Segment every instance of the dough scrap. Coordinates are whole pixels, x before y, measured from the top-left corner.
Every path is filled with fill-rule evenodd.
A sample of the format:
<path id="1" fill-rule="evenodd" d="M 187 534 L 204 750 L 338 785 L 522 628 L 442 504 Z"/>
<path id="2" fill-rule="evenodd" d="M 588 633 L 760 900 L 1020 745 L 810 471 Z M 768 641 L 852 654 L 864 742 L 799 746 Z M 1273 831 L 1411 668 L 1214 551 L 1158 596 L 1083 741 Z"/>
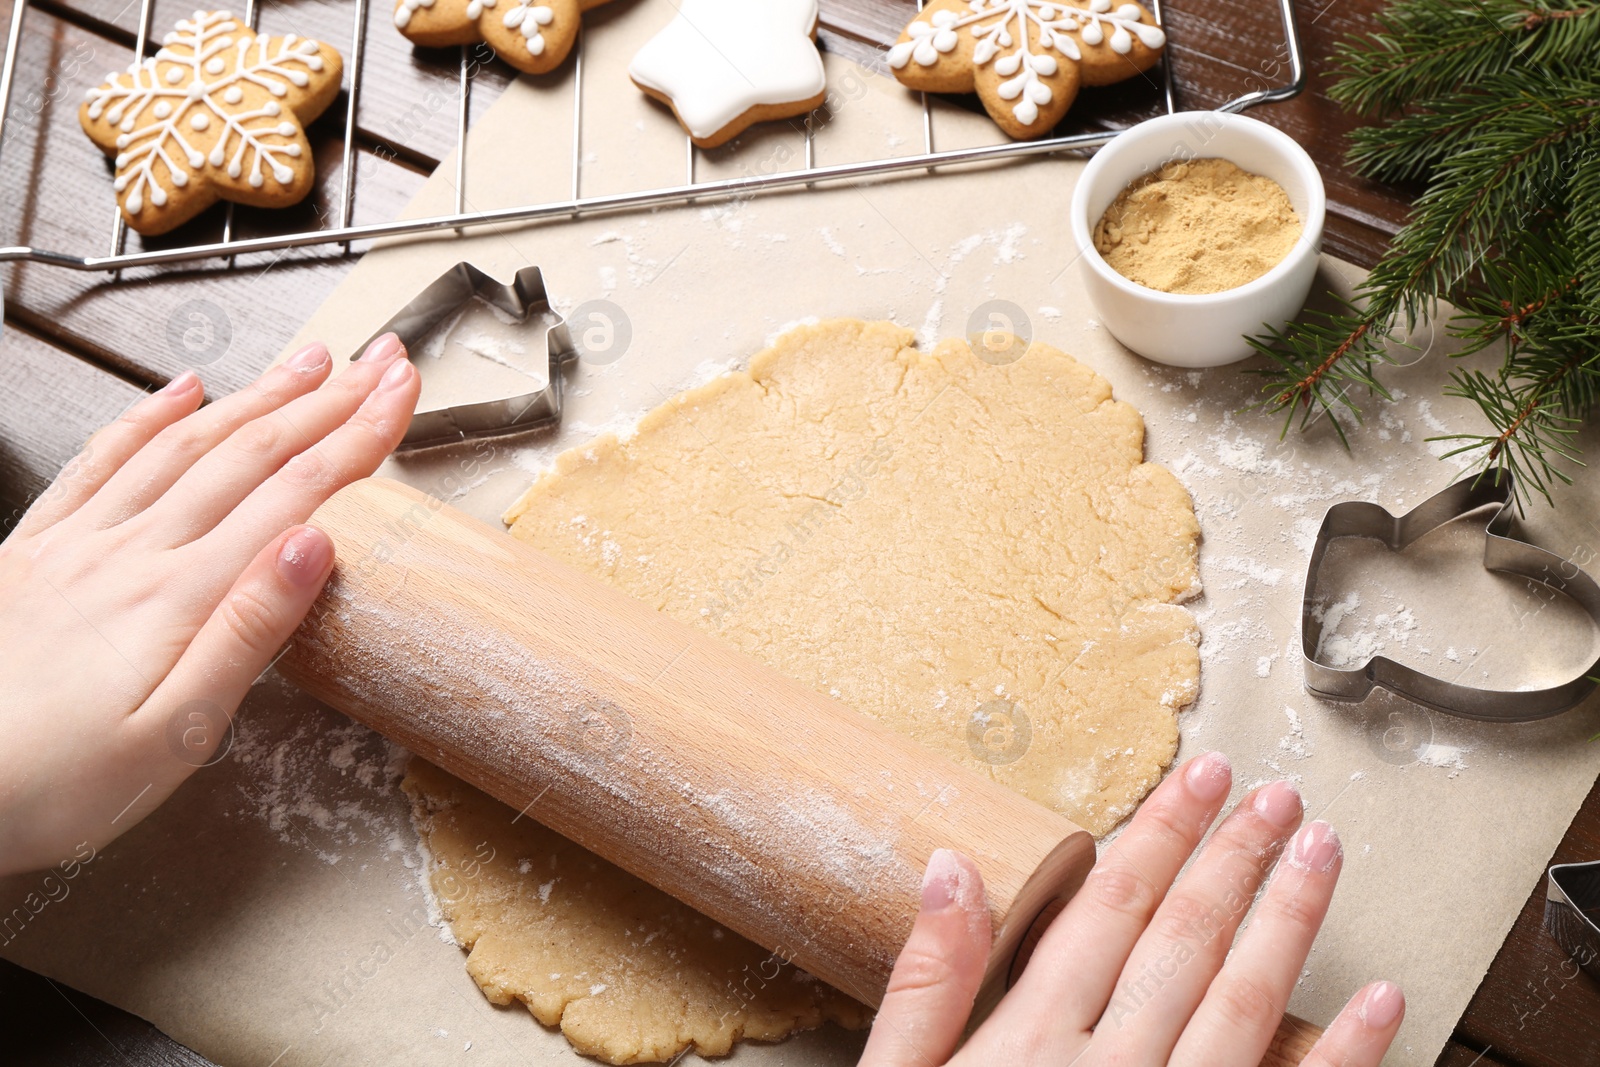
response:
<path id="1" fill-rule="evenodd" d="M 542 1024 L 558 1028 L 578 1052 L 615 1064 L 667 1062 L 692 1045 L 701 1056 L 726 1055 L 737 1040 L 774 1041 L 829 1020 L 859 1030 L 872 1018 L 868 1008 L 529 818 L 512 819 L 518 813 L 420 758 L 412 757 L 402 788 L 412 797 L 414 818 L 433 858 L 431 886 L 456 938 L 469 950 L 466 967 L 489 1001 L 503 1006 L 519 999 Z"/>
<path id="2" fill-rule="evenodd" d="M 945 341 L 932 353 L 918 352 L 911 331 L 898 325 L 838 320 L 792 329 L 752 362 L 649 412 L 627 441 L 611 435 L 563 455 L 505 516 L 513 534 L 1070 817 L 1098 836 L 1113 828 L 1158 781 L 1176 753 L 1178 711 L 1196 697 L 1199 631 L 1180 602 L 1198 592 L 1197 546 L 1200 535 L 1187 492 L 1164 467 L 1142 462 L 1144 422 L 1106 381 L 1059 350 L 987 334 L 977 356 L 965 340 Z M 453 904 L 442 887 L 443 908 L 459 936 L 473 947 L 469 966 L 491 1000 L 523 999 L 542 1021 L 558 1018 L 575 1045 L 612 1063 L 671 1053 L 687 1039 L 681 1019 L 716 1019 L 720 1010 L 697 1000 L 723 988 L 692 967 L 686 953 L 661 971 L 646 969 L 622 931 L 639 925 L 627 902 L 644 886 L 564 900 L 565 923 L 554 925 L 534 900 L 545 860 L 533 844 L 518 846 L 534 867 L 520 882 L 500 884 L 497 910 Z M 823 1018 L 854 1021 L 833 1001 L 742 1013 L 717 1035 L 779 1037 Z M 454 810 L 459 843 L 489 839 L 515 813 L 486 798 Z M 547 977 L 551 951 L 584 958 L 607 999 L 590 1007 L 584 988 Z M 727 932 L 715 945 L 730 952 L 694 956 L 695 965 L 721 975 L 767 957 Z M 441 798 L 475 792 L 436 771 L 414 775 L 415 794 L 437 809 Z M 472 859 L 456 846 L 440 845 L 439 814 L 429 839 L 442 866 L 433 873 L 436 888 Z M 605 865 L 551 833 L 544 847 L 568 865 Z M 657 922 L 680 929 L 709 921 L 663 898 Z M 551 944 L 519 931 L 561 932 Z"/>

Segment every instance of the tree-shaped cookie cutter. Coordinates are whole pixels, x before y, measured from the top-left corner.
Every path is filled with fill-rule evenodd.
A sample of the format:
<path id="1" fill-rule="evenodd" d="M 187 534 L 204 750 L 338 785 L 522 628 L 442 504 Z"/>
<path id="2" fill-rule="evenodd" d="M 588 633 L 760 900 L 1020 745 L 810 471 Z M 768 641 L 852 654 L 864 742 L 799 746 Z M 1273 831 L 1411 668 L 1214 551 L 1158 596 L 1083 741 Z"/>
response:
<path id="1" fill-rule="evenodd" d="M 1336 503 L 1328 511 L 1319 530 L 1307 572 L 1301 620 L 1302 646 L 1306 690 L 1314 695 L 1335 701 L 1360 702 L 1376 687 L 1438 711 L 1475 720 L 1495 722 L 1525 722 L 1549 717 L 1573 707 L 1595 690 L 1600 660 L 1574 679 L 1548 688 L 1510 691 L 1484 689 L 1436 678 L 1379 655 L 1356 667 L 1333 667 L 1316 659 L 1322 633 L 1321 603 L 1314 598 L 1319 569 L 1332 541 L 1347 537 L 1375 538 L 1397 552 L 1446 523 L 1490 507 L 1497 509 L 1485 528 L 1485 569 L 1525 577 L 1552 593 L 1573 599 L 1600 628 L 1600 583 L 1569 560 L 1517 536 L 1513 474 L 1508 469 L 1492 468 L 1457 482 L 1403 515 L 1395 516 L 1377 504 L 1363 501 Z"/>
<path id="2" fill-rule="evenodd" d="M 563 369 L 578 357 L 564 319 L 551 308 L 541 269 L 535 265 L 519 270 L 509 283 L 502 283 L 470 263 L 459 262 L 427 286 L 373 335 L 394 332 L 410 348 L 476 298 L 522 322 L 536 314 L 552 316 L 546 335 L 548 375 L 544 385 L 457 404 L 418 408 L 399 447 L 405 449 L 428 447 L 473 438 L 527 431 L 560 421 Z M 418 372 L 426 376 L 425 361 L 416 361 Z"/>

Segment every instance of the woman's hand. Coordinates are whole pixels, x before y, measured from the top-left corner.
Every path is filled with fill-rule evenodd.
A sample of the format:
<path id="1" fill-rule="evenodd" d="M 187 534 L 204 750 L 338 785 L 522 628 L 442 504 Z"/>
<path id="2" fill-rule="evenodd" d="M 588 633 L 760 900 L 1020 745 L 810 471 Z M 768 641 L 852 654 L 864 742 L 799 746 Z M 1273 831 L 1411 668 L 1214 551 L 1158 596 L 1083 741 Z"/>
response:
<path id="1" fill-rule="evenodd" d="M 1226 818 L 1182 879 L 1177 877 L 1219 812 L 1232 784 L 1229 764 L 1219 752 L 1189 760 L 1151 795 L 1122 834 L 1106 848 L 1085 884 L 1050 926 L 1017 984 L 958 1052 L 990 946 L 990 923 L 978 871 L 968 858 L 945 850 L 935 853 L 925 874 L 921 913 L 897 963 L 861 1063 L 863 1067 L 927 1067 L 931 1065 L 1179 1065 L 1198 1067 L 1256 1067 L 1269 1045 L 1329 905 L 1343 855 L 1333 827 L 1317 821 L 1294 833 L 1303 815 L 1298 793 L 1285 781 L 1256 789 Z M 1379 1063 L 1401 1025 L 1404 997 L 1391 982 L 1374 982 L 1356 993 L 1304 1062 L 1309 1067 L 1368 1067 Z M 1271 881 L 1247 930 L 1235 946 L 1237 929 L 1271 870 Z"/>
<path id="2" fill-rule="evenodd" d="M 325 387 L 332 361 L 323 345 L 308 346 L 246 388 L 201 409 L 204 389 L 188 371 L 95 435 L 0 545 L 0 694 L 0 875 L 69 860 L 81 845 L 98 848 L 143 818 L 209 759 L 243 696 L 289 638 L 320 591 L 334 563 L 329 537 L 301 523 L 340 487 L 372 473 L 404 435 L 420 390 L 419 378 L 397 337 L 387 334 Z"/>

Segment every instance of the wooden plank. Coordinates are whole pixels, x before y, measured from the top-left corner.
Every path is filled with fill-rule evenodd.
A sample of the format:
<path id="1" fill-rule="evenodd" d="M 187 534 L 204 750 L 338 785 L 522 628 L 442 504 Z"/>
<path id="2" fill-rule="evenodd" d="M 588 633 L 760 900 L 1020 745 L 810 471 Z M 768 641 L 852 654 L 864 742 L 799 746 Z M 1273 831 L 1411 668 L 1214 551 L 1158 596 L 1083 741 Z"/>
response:
<path id="1" fill-rule="evenodd" d="M 128 271 L 121 277 L 16 263 L 3 269 L 8 316 L 140 380 L 160 383 L 190 365 L 202 365 L 214 396 L 250 381 L 296 332 L 304 317 L 323 300 L 355 261 L 331 249 L 250 256 L 230 271 L 223 260 L 181 269 Z M 5 240 L 68 253 L 101 255 L 108 250 L 114 207 L 110 164 L 81 131 L 75 113 L 84 91 L 130 59 L 130 51 L 44 12 L 29 11 L 19 61 L 19 96 L 8 121 L 0 168 L 0 188 L 12 190 L 3 224 Z M 317 187 L 302 205 L 281 211 L 240 210 L 238 233 L 314 228 L 336 211 L 341 174 L 340 123 L 326 118 L 310 130 L 318 171 Z M 422 173 L 370 152 L 360 154 L 356 222 L 395 218 L 426 178 Z M 131 234 L 128 248 L 167 247 L 217 239 L 222 213 L 220 206 L 170 235 L 148 242 Z M 215 336 L 230 335 L 227 344 L 190 344 L 192 325 L 204 330 L 209 319 Z"/>
<path id="2" fill-rule="evenodd" d="M 143 394 L 136 386 L 70 355 L 47 341 L 11 326 L 0 344 L 0 395 L 7 400 L 0 408 L 0 535 L 9 531 L 34 497 L 47 487 L 58 471 L 78 452 L 91 433 L 113 420 Z"/>
<path id="3" fill-rule="evenodd" d="M 1435 1063 L 1435 1067 L 1523 1067 L 1513 1063 L 1492 1054 L 1495 1050 L 1481 1050 L 1452 1039 L 1446 1046 Z"/>
<path id="4" fill-rule="evenodd" d="M 12 1067 L 213 1067 L 210 1061 L 166 1036 L 146 1021 L 96 999 L 0 960 L 0 1026 L 6 1037 L 6 1063 Z"/>
<path id="5" fill-rule="evenodd" d="M 821 21 L 823 25 L 842 35 L 883 46 L 896 40 L 908 21 L 917 14 L 917 4 L 912 0 L 820 0 Z"/>

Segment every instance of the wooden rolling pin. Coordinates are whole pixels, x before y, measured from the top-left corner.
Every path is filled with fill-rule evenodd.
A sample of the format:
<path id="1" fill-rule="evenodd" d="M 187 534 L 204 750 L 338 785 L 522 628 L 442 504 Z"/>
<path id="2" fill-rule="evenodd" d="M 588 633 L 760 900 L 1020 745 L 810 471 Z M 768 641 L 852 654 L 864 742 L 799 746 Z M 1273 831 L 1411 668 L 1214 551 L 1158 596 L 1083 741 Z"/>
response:
<path id="1" fill-rule="evenodd" d="M 979 1011 L 997 1001 L 1043 924 L 1080 884 L 1094 862 L 1094 840 L 1076 824 L 512 538 L 396 481 L 369 478 L 339 492 L 311 520 L 335 540 L 338 562 L 325 592 L 277 667 L 313 695 L 871 1006 L 877 1006 L 918 909 L 922 871 L 933 849 L 946 846 L 971 855 L 982 871 L 996 937 Z"/>

